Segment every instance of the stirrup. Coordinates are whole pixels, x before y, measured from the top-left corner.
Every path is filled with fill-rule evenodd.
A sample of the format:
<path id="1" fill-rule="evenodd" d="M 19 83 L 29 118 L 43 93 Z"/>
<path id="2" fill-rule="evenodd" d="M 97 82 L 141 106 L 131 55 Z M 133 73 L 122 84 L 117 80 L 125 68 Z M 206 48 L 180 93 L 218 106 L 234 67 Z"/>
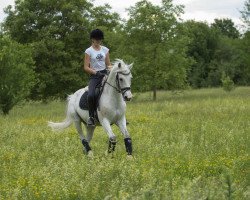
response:
<path id="1" fill-rule="evenodd" d="M 89 117 L 89 118 L 87 122 L 87 126 L 95 126 L 95 121 L 93 117 Z"/>

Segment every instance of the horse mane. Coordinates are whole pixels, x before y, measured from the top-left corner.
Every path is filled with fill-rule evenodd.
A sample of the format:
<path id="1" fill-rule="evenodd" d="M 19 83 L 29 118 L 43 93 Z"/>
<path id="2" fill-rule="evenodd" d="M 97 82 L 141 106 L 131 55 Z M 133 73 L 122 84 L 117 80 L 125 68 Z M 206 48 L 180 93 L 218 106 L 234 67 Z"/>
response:
<path id="1" fill-rule="evenodd" d="M 125 62 L 121 59 L 115 59 L 114 63 L 113 61 L 112 64 L 113 66 L 111 71 L 120 71 L 120 72 L 129 70 L 129 68 Z M 120 62 L 122 67 L 120 68 L 119 69 L 118 65 Z M 126 68 L 123 67 L 126 66 Z"/>

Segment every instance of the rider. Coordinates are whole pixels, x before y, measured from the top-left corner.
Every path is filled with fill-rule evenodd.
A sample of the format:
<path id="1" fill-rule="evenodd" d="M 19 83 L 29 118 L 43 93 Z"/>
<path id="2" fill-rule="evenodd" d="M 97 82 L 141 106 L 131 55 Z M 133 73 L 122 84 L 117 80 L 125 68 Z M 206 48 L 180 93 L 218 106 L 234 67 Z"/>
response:
<path id="1" fill-rule="evenodd" d="M 90 37 L 92 43 L 90 47 L 85 50 L 84 69 L 90 76 L 89 83 L 88 99 L 89 111 L 89 118 L 87 122 L 88 127 L 89 126 L 95 126 L 94 115 L 96 104 L 95 93 L 95 89 L 98 84 L 100 84 L 103 78 L 107 73 L 107 69 L 111 69 L 111 65 L 109 55 L 109 49 L 106 47 L 101 45 L 104 38 L 104 36 L 103 32 L 99 29 L 96 29 L 92 31 L 91 30 Z"/>

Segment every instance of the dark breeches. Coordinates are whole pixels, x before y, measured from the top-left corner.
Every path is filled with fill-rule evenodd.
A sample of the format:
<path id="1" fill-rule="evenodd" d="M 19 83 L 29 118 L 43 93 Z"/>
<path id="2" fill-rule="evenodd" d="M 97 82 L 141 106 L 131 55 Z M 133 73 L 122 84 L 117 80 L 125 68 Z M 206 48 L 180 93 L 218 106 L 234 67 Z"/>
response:
<path id="1" fill-rule="evenodd" d="M 90 78 L 89 82 L 88 99 L 89 111 L 89 115 L 90 117 L 94 117 L 95 107 L 96 109 L 96 104 L 95 89 L 97 85 L 101 84 L 103 77 L 104 76 L 98 77 L 95 75 L 91 75 Z M 107 72 L 105 71 L 107 70 L 104 70 L 100 72 L 104 73 Z"/>

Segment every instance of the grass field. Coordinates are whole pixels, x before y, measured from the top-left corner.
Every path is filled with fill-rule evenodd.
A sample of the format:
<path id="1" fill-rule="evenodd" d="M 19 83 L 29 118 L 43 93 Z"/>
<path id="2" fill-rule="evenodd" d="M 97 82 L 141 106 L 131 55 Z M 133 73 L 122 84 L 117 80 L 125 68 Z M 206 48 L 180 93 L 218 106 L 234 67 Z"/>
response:
<path id="1" fill-rule="evenodd" d="M 113 127 L 118 139 L 115 158 L 106 157 L 104 153 L 107 148 L 107 136 L 101 127 L 97 128 L 91 144 L 94 154 L 94 159 L 87 159 L 82 152 L 82 145 L 73 126 L 60 133 L 52 132 L 47 126 L 47 120 L 60 121 L 65 118 L 65 102 L 55 101 L 48 104 L 36 103 L 28 103 L 21 107 L 14 108 L 7 117 L 0 116 L 0 199 L 106 199 L 219 199 L 250 199 L 249 176 L 250 95 L 250 87 L 240 87 L 229 93 L 224 92 L 221 88 L 213 89 L 191 90 L 176 94 L 169 92 L 158 92 L 158 98 L 157 102 L 151 102 L 151 93 L 137 94 L 132 102 L 128 103 L 127 116 L 130 123 L 128 127 L 133 140 L 134 154 L 134 160 L 127 160 L 122 136 L 116 127 Z"/>

